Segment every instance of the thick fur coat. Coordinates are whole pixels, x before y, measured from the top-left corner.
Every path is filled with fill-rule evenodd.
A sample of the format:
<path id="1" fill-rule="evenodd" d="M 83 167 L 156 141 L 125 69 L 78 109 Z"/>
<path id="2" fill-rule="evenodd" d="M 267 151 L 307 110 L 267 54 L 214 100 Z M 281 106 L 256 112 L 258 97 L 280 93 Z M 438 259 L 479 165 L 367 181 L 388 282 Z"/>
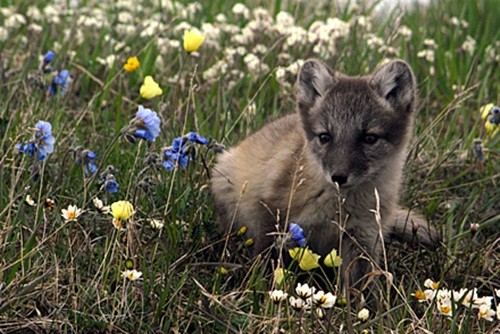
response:
<path id="1" fill-rule="evenodd" d="M 335 73 L 320 61 L 310 60 L 304 63 L 297 82 L 297 113 L 279 119 L 244 140 L 237 146 L 221 154 L 213 170 L 211 187 L 220 224 L 229 232 L 246 225 L 250 237 L 254 239 L 254 254 L 262 253 L 274 245 L 276 232 L 287 231 L 290 221 L 303 227 L 308 247 L 322 256 L 337 248 L 343 260 L 343 271 L 354 285 L 371 269 L 369 262 L 379 263 L 382 256 L 382 234 L 385 238 L 394 237 L 404 240 L 416 239 L 429 246 L 438 240 L 436 232 L 420 217 L 397 206 L 398 196 L 409 138 L 412 132 L 416 100 L 416 84 L 411 68 L 403 61 L 392 61 L 382 66 L 368 77 L 349 77 Z"/>

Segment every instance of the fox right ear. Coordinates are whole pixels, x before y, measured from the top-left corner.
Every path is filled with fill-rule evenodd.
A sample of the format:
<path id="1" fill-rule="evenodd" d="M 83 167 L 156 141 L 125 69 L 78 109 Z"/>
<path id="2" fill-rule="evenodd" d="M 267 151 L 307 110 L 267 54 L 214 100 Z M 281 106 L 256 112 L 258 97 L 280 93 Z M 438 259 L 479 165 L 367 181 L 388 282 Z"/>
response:
<path id="1" fill-rule="evenodd" d="M 308 60 L 302 65 L 297 82 L 297 99 L 298 107 L 300 112 L 307 112 L 313 105 L 318 97 L 323 96 L 328 89 L 335 81 L 333 72 L 328 67 L 318 60 Z"/>

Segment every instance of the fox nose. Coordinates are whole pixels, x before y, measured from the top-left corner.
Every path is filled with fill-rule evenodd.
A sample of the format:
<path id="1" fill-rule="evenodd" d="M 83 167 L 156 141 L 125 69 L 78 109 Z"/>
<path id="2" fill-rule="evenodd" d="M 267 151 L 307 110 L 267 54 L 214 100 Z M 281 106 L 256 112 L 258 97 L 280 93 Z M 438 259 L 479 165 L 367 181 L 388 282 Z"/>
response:
<path id="1" fill-rule="evenodd" d="M 338 184 L 340 186 L 346 183 L 348 178 L 348 175 L 342 174 L 333 174 L 332 177 L 331 176 L 333 182 Z"/>

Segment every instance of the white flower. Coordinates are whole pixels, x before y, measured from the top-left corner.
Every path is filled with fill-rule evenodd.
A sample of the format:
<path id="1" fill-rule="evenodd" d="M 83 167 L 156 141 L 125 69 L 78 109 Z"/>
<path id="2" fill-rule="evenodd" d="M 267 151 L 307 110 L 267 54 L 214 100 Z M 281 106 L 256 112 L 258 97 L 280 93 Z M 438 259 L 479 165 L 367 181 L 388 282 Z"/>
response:
<path id="1" fill-rule="evenodd" d="M 329 292 L 325 294 L 324 291 L 321 290 L 319 291 L 313 295 L 313 301 L 319 306 L 320 306 L 324 308 L 329 308 L 333 307 L 336 301 L 337 297 L 333 295 L 333 294 Z"/>
<path id="2" fill-rule="evenodd" d="M 301 298 L 296 298 L 292 296 L 289 299 L 290 306 L 296 310 L 298 310 L 296 311 L 302 310 L 308 307 L 308 304 Z"/>
<path id="3" fill-rule="evenodd" d="M 274 291 L 269 291 L 269 296 L 271 300 L 275 303 L 277 303 L 281 302 L 287 298 L 287 293 L 286 293 L 281 290 L 272 290 Z"/>
<path id="4" fill-rule="evenodd" d="M 315 293 L 316 289 L 315 287 L 309 287 L 308 284 L 301 285 L 303 284 L 299 283 L 298 283 L 295 289 L 295 291 L 299 297 L 305 299 L 309 298 Z"/>
<path id="5" fill-rule="evenodd" d="M 425 39 L 423 43 L 424 43 L 425 46 L 430 48 L 432 49 L 436 49 L 437 47 L 437 43 L 432 39 Z"/>
<path id="6" fill-rule="evenodd" d="M 479 308 L 478 317 L 478 319 L 484 319 L 491 322 L 492 320 L 493 322 L 493 317 L 495 316 L 495 312 L 491 307 L 491 306 L 486 304 L 482 304 Z"/>
<path id="7" fill-rule="evenodd" d="M 452 316 L 452 305 L 450 300 L 449 299 L 445 299 L 443 300 L 437 300 L 437 305 L 436 303 L 439 312 L 444 315 L 448 316 Z"/>
<path id="8" fill-rule="evenodd" d="M 283 82 L 286 81 L 286 70 L 282 67 L 278 67 L 275 71 L 276 80 L 279 82 Z"/>
<path id="9" fill-rule="evenodd" d="M 500 320 L 500 305 L 497 305 L 496 315 L 498 320 Z"/>
<path id="10" fill-rule="evenodd" d="M 109 55 L 105 58 L 97 57 L 96 60 L 99 63 L 109 68 L 112 68 L 115 62 L 116 58 L 117 57 L 113 54 Z"/>
<path id="11" fill-rule="evenodd" d="M 469 35 L 468 35 L 465 40 L 461 47 L 462 50 L 470 54 L 471 56 L 474 52 L 476 47 L 476 40 Z"/>
<path id="12" fill-rule="evenodd" d="M 36 204 L 31 195 L 27 195 L 25 199 L 25 201 L 28 205 L 32 206 L 36 206 L 34 205 Z"/>
<path id="13" fill-rule="evenodd" d="M 16 13 L 12 14 L 12 15 L 5 19 L 4 24 L 5 27 L 9 29 L 16 29 L 26 24 L 26 20 L 24 16 L 20 14 Z"/>
<path id="14" fill-rule="evenodd" d="M 94 197 L 96 198 L 93 198 L 93 205 L 102 213 L 106 214 L 110 212 L 110 207 L 108 206 L 104 206 L 103 202 L 98 197 Z"/>
<path id="15" fill-rule="evenodd" d="M 62 216 L 67 222 L 72 221 L 76 221 L 79 216 L 85 211 L 79 208 L 75 205 L 69 205 L 67 209 L 63 209 L 61 210 Z"/>
<path id="16" fill-rule="evenodd" d="M 160 220 L 156 219 L 151 219 L 150 222 L 150 226 L 155 229 L 162 229 L 164 227 L 164 223 Z"/>
<path id="17" fill-rule="evenodd" d="M 460 25 L 460 20 L 456 17 L 455 16 L 450 19 L 450 24 L 456 27 L 459 27 Z"/>
<path id="18" fill-rule="evenodd" d="M 2 27 L 0 27 L 0 42 L 6 41 L 9 36 L 7 29 L 6 29 Z"/>
<path id="19" fill-rule="evenodd" d="M 244 17 L 246 19 L 248 19 L 250 15 L 250 10 L 244 5 L 240 3 L 238 3 L 234 5 L 232 9 L 232 13 L 235 15 L 240 15 Z"/>
<path id="20" fill-rule="evenodd" d="M 439 283 L 438 282 L 434 282 L 434 281 L 430 279 L 426 279 L 424 282 L 424 286 L 430 289 L 436 290 L 439 285 Z"/>
<path id="21" fill-rule="evenodd" d="M 127 278 L 128 280 L 133 281 L 138 279 L 142 276 L 142 272 L 135 270 L 137 269 L 129 270 L 128 269 L 122 272 L 122 276 L 123 278 Z"/>
<path id="22" fill-rule="evenodd" d="M 364 308 L 358 312 L 357 317 L 362 321 L 366 321 L 369 317 L 369 310 L 365 308 Z"/>
<path id="23" fill-rule="evenodd" d="M 324 319 L 325 315 L 325 311 L 321 308 L 316 308 L 315 311 L 316 315 L 318 318 L 319 319 Z"/>
<path id="24" fill-rule="evenodd" d="M 409 41 L 411 39 L 412 35 L 412 30 L 407 27 L 408 26 L 403 25 L 399 27 L 397 33 L 402 36 L 405 41 Z"/>
<path id="25" fill-rule="evenodd" d="M 495 292 L 496 296 L 500 298 L 500 289 L 495 289 Z"/>
<path id="26" fill-rule="evenodd" d="M 491 306 L 492 300 L 493 300 L 493 296 L 485 296 L 481 297 L 478 297 L 473 300 L 473 308 L 481 307 L 483 305 Z"/>

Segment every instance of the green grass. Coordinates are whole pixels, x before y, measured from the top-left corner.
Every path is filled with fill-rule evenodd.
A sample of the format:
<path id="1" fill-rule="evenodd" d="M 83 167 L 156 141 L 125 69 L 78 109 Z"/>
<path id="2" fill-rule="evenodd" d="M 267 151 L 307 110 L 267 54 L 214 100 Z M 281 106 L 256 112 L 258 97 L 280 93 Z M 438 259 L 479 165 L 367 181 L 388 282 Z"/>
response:
<path id="1" fill-rule="evenodd" d="M 8 25 L 11 16 L 6 9 L 22 14 L 28 22 L 9 29 L 6 40 L 0 39 L 0 261 L 0 332 L 49 332 L 246 332 L 338 332 L 341 326 L 351 332 L 385 333 L 390 332 L 478 333 L 498 330 L 500 318 L 492 322 L 477 319 L 477 309 L 460 309 L 453 320 L 437 313 L 434 307 L 416 302 L 411 294 L 422 288 L 425 278 L 432 278 L 450 289 L 478 287 L 480 295 L 492 295 L 500 286 L 499 136 L 487 138 L 478 109 L 488 103 L 499 104 L 500 8 L 496 0 L 464 1 L 452 0 L 436 1 L 428 6 L 377 15 L 370 6 L 353 11 L 323 2 L 259 1 L 272 19 L 281 11 L 288 11 L 295 19 L 294 25 L 307 29 L 316 21 L 335 17 L 348 23 L 350 31 L 336 40 L 330 52 L 314 53 L 315 42 L 287 47 L 279 34 L 258 32 L 229 63 L 223 53 L 238 46 L 234 39 L 251 20 L 235 16 L 231 11 L 234 1 L 207 1 L 188 13 L 189 1 L 145 1 L 128 8 L 109 2 L 84 1 L 74 9 L 69 0 L 55 6 L 48 1 L 0 1 L 0 27 Z M 402 203 L 422 211 L 443 237 L 443 246 L 436 250 L 416 250 L 401 244 L 388 245 L 388 264 L 394 278 L 389 292 L 384 288 L 374 292 L 382 295 L 366 324 L 356 320 L 357 308 L 335 307 L 324 320 L 294 311 L 286 302 L 281 307 L 268 301 L 273 279 L 264 266 L 249 259 L 243 237 L 232 236 L 226 252 L 226 238 L 218 229 L 207 184 L 216 153 L 204 146 L 197 147 L 197 155 L 187 168 L 168 172 L 147 163 L 146 157 L 170 145 L 173 139 L 192 130 L 229 147 L 271 120 L 294 111 L 293 73 L 287 73 L 286 84 L 275 77 L 276 68 L 312 57 L 320 58 L 339 71 L 352 75 L 371 73 L 384 58 L 403 58 L 413 67 L 419 86 L 419 114 L 407 164 Z M 160 135 L 152 145 L 144 141 L 129 143 L 120 132 L 134 116 L 139 104 L 157 111 L 162 121 Z M 37 120 L 50 121 L 56 140 L 55 152 L 44 162 L 16 152 L 14 144 L 30 140 Z M 40 72 L 40 59 L 47 50 L 55 50 L 54 70 L 68 69 L 73 79 L 67 95 L 53 98 L 45 92 L 54 75 Z M 182 48 L 183 29 L 175 29 L 184 21 L 196 27 L 208 22 L 224 30 L 216 37 L 208 36 L 197 55 L 187 55 Z M 114 229 L 111 216 L 100 213 L 91 202 L 97 195 L 107 204 L 128 199 L 137 211 L 124 232 Z M 75 160 L 76 147 L 94 150 L 99 172 L 89 179 Z M 139 89 L 145 75 L 152 75 L 164 90 L 162 95 L 151 100 L 141 99 Z M 119 190 L 115 195 L 101 189 L 98 176 L 109 165 L 115 166 Z M 268 67 L 261 72 L 247 68 L 243 57 L 260 43 L 268 49 L 257 57 Z M 86 211 L 76 222 L 65 222 L 60 210 L 73 204 Z M 143 273 L 141 280 L 127 281 L 121 277 L 127 259 L 133 259 L 133 267 Z M 437 44 L 433 63 L 418 56 L 428 38 Z M 211 82 L 203 74 L 222 59 L 228 68 Z M 130 74 L 121 69 L 128 57 L 137 55 L 141 63 L 139 70 Z M 486 161 L 479 162 L 473 150 L 474 139 L 482 137 Z M 461 48 L 469 35 L 477 42 L 470 53 Z M 370 33 L 381 38 L 385 46 L 369 47 Z M 396 32 L 403 24 L 413 32 L 407 41 Z M 152 34 L 144 35 L 146 21 L 161 25 Z M 160 231 L 149 226 L 149 219 L 161 219 L 165 225 Z M 98 61 L 112 55 L 117 57 L 111 68 Z M 31 5 L 42 11 L 40 17 L 26 15 Z M 467 25 L 452 26 L 450 18 L 466 21 Z M 125 13 L 132 13 L 132 22 L 121 24 Z M 292 294 L 296 276 L 284 287 Z M 226 24 L 215 21 L 220 13 L 226 14 Z M 27 194 L 34 198 L 34 207 L 24 202 Z M 83 25 L 94 17 L 101 26 Z M 50 4 L 60 15 L 44 12 Z M 479 223 L 479 231 L 471 233 L 471 223 Z M 46 206 L 46 198 L 55 200 L 55 207 Z M 35 33 L 31 22 L 42 28 Z M 230 270 L 223 276 L 220 265 Z"/>

